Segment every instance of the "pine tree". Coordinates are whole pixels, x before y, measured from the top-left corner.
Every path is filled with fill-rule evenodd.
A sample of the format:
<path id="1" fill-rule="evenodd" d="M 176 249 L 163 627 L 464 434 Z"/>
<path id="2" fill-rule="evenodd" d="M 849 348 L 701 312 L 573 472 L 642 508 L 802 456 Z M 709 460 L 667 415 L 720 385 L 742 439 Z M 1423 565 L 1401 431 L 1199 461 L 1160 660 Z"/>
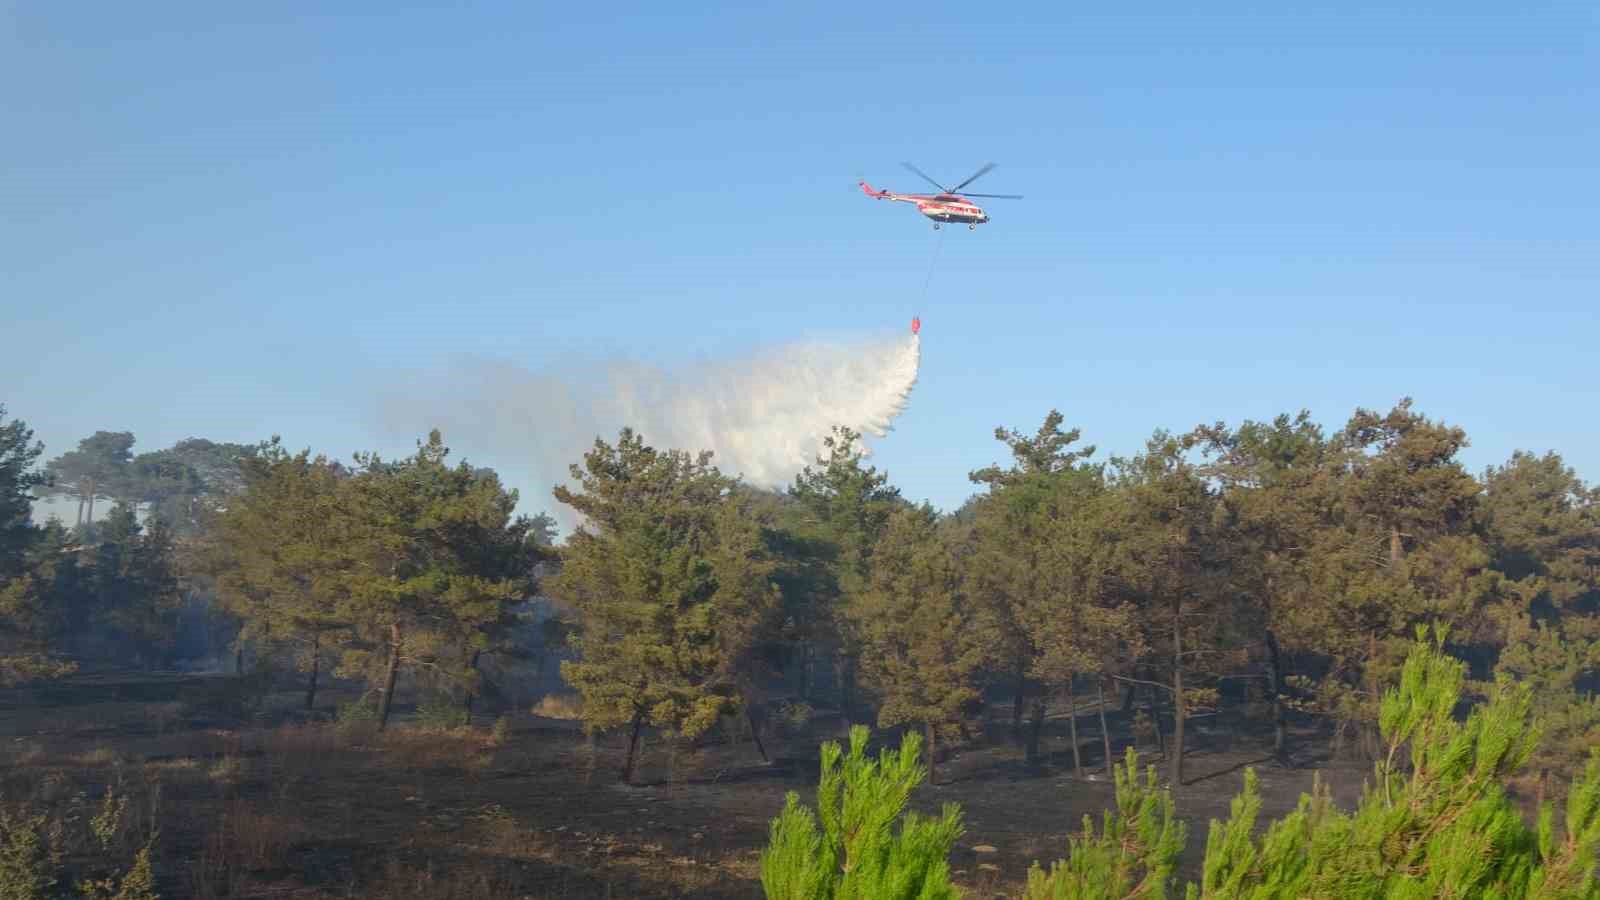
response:
<path id="1" fill-rule="evenodd" d="M 942 541 L 935 513 L 925 508 L 903 508 L 893 513 L 876 548 L 868 586 L 849 610 L 851 625 L 860 640 L 862 672 L 880 699 L 878 725 L 885 727 L 919 723 L 926 734 L 930 775 L 935 781 L 939 732 L 959 722 L 965 711 L 980 699 L 976 677 L 990 649 L 962 590 L 959 571 L 948 545 Z"/>
<path id="2" fill-rule="evenodd" d="M 1554 453 L 1539 457 L 1519 452 L 1504 466 L 1488 468 L 1483 477 L 1485 489 L 1477 515 L 1493 559 L 1493 568 L 1502 576 L 1500 605 L 1494 612 L 1501 633 L 1495 671 L 1531 685 L 1536 710 L 1547 725 L 1539 760 L 1553 769 L 1569 774 L 1581 767 L 1591 748 L 1600 746 L 1600 698 L 1579 694 L 1578 686 L 1600 666 L 1600 581 L 1600 492 L 1590 488 Z"/>
<path id="3" fill-rule="evenodd" d="M 761 855 L 761 881 L 768 900 L 828 900 L 852 898 L 879 900 L 953 900 L 960 895 L 950 882 L 948 854 L 963 831 L 959 807 L 947 803 L 938 819 L 904 812 L 911 794 L 927 773 L 918 762 L 920 743 L 916 733 L 906 734 L 898 750 L 884 749 L 875 761 L 866 755 L 868 729 L 857 725 L 850 730 L 850 749 L 845 755 L 836 742 L 825 742 L 821 749 L 821 773 L 815 812 L 800 805 L 798 793 L 788 792 L 782 813 L 771 824 L 769 845 Z"/>
<path id="4" fill-rule="evenodd" d="M 1542 579 L 1539 587 L 1550 593 L 1549 602 L 1559 609 L 1596 588 L 1594 570 L 1600 563 L 1600 490 L 1587 486 L 1557 453 L 1536 456 L 1518 450 L 1505 465 L 1486 469 L 1481 480 L 1484 490 L 1476 514 L 1489 542 L 1497 570 L 1513 581 Z"/>
<path id="5" fill-rule="evenodd" d="M 1140 627 L 1137 608 L 1119 575 L 1114 540 L 1121 510 L 1121 498 L 1107 489 L 1102 472 L 1095 468 L 1057 479 L 1034 512 L 1039 549 L 1040 593 L 1021 610 L 1023 623 L 1038 652 L 1029 671 L 1041 682 L 1065 689 L 1075 772 L 1082 775 L 1081 746 L 1078 733 L 1078 696 L 1073 686 L 1086 675 L 1096 687 L 1104 768 L 1109 774 L 1115 761 L 1105 711 L 1107 682 L 1130 673 L 1133 662 L 1149 655 L 1149 630 Z M 1042 702 L 1034 705 L 1028 745 L 1030 758 L 1036 758 L 1045 709 Z"/>
<path id="6" fill-rule="evenodd" d="M 1133 627 L 1131 607 L 1111 589 L 1105 575 L 1109 568 L 1107 535 L 1111 508 L 1103 467 L 1086 462 L 1095 448 L 1072 448 L 1080 433 L 1061 430 L 1062 415 L 1053 409 L 1034 436 L 997 429 L 996 436 L 1012 450 L 1013 466 L 1003 470 L 996 465 L 970 474 L 974 481 L 988 485 L 990 492 L 971 503 L 977 549 L 966 565 L 967 583 L 986 624 L 994 624 L 1002 678 L 1015 682 L 1012 709 L 1013 731 L 1020 727 L 1026 684 L 1031 677 L 1046 690 L 1064 690 L 1068 705 L 1075 771 L 1082 771 L 1075 684 L 1082 675 L 1094 678 L 1101 701 L 1101 728 L 1107 772 L 1112 764 L 1109 736 L 1104 720 L 1104 679 L 1141 652 L 1139 630 Z M 1032 703 L 1026 749 L 1028 761 L 1037 761 L 1047 698 L 1043 692 Z"/>
<path id="7" fill-rule="evenodd" d="M 1221 484 L 1234 585 L 1250 593 L 1254 602 L 1244 609 L 1255 620 L 1262 637 L 1266 693 L 1274 729 L 1273 754 L 1282 762 L 1289 758 L 1284 697 L 1289 672 L 1285 664 L 1292 653 L 1327 650 L 1319 641 L 1327 623 L 1318 621 L 1327 603 L 1316 587 L 1310 560 L 1322 533 L 1335 524 L 1335 453 L 1320 429 L 1304 410 L 1293 418 L 1282 414 L 1269 423 L 1249 421 L 1232 430 L 1219 423 L 1193 432 L 1211 459 L 1202 471 Z"/>
<path id="8" fill-rule="evenodd" d="M 66 675 L 76 670 L 76 663 L 61 657 L 54 587 L 52 575 L 58 560 L 43 560 L 40 565 L 0 583 L 0 687 Z"/>
<path id="9" fill-rule="evenodd" d="M 889 484 L 887 474 L 865 464 L 859 433 L 841 425 L 823 440 L 826 453 L 801 471 L 788 493 L 808 514 L 797 535 L 826 547 L 827 558 L 811 588 L 811 599 L 800 627 L 804 644 L 801 652 L 809 659 L 823 639 L 831 638 L 838 643 L 833 656 L 842 715 L 848 720 L 853 716 L 853 695 L 860 637 L 854 629 L 851 609 L 867 586 L 873 552 L 893 510 L 904 504 L 897 489 Z"/>
<path id="10" fill-rule="evenodd" d="M 1600 747 L 1600 697 L 1580 691 L 1580 686 L 1600 665 L 1600 644 L 1591 638 L 1580 637 L 1586 616 L 1575 614 L 1551 621 L 1538 621 L 1525 614 L 1507 613 L 1505 641 L 1495 661 L 1494 674 L 1527 685 L 1532 693 L 1534 709 L 1546 727 L 1538 758 L 1540 767 L 1569 776 L 1579 771 L 1592 750 Z"/>
<path id="11" fill-rule="evenodd" d="M 585 518 L 561 550 L 561 572 L 550 581 L 550 594 L 577 611 L 579 632 L 573 639 L 581 657 L 561 663 L 563 676 L 582 696 L 585 723 L 596 730 L 625 725 L 631 730 L 621 779 L 632 781 L 641 731 L 647 723 L 690 738 L 705 731 L 738 702 L 740 663 L 779 607 L 758 523 L 735 490 L 737 483 L 716 471 L 710 455 L 656 450 L 625 427 L 614 447 L 599 439 L 572 474 L 579 488 L 557 487 L 555 497 Z"/>
<path id="12" fill-rule="evenodd" d="M 1029 872 L 1024 900 L 1162 900 L 1173 886 L 1177 863 L 1187 839 L 1187 826 L 1176 818 L 1170 790 L 1159 787 L 1154 766 L 1147 768 L 1143 782 L 1138 778 L 1138 754 L 1130 747 L 1123 763 L 1114 767 L 1116 811 L 1106 810 L 1101 830 L 1097 834 L 1091 818 L 1085 814 L 1081 834 L 1069 839 L 1068 858 L 1053 863 L 1048 873 L 1035 862 Z"/>
<path id="13" fill-rule="evenodd" d="M 1432 420 L 1413 410 L 1408 397 L 1384 414 L 1358 408 L 1335 441 L 1343 473 L 1338 488 L 1343 511 L 1341 528 L 1322 537 L 1319 591 L 1332 600 L 1325 635 L 1342 668 L 1360 683 L 1346 685 L 1343 717 L 1355 717 L 1369 725 L 1376 722 L 1380 685 L 1397 671 L 1413 626 L 1430 622 L 1449 623 L 1460 640 L 1485 640 L 1490 620 L 1485 614 L 1498 580 L 1490 568 L 1488 549 L 1471 528 L 1480 487 L 1456 457 L 1469 444 L 1464 430 Z M 1340 688 L 1337 678 L 1328 686 Z"/>
<path id="14" fill-rule="evenodd" d="M 90 584 L 90 593 L 81 599 L 89 605 L 88 614 L 96 624 L 110 628 L 121 637 L 128 653 L 148 665 L 156 665 L 170 652 L 175 638 L 176 612 L 182 600 L 172 530 L 159 517 L 140 524 L 131 505 L 119 501 L 96 530 L 97 540 L 89 552 L 78 557 Z"/>
<path id="15" fill-rule="evenodd" d="M 176 535 L 183 539 L 199 536 L 208 515 L 218 509 L 228 497 L 243 490 L 245 486 L 244 469 L 249 459 L 276 446 L 274 440 L 256 444 L 220 443 L 201 438 L 188 438 L 164 449 L 142 453 L 133 458 L 128 468 L 126 500 L 137 507 L 142 505 L 148 514 L 165 520 Z"/>
<path id="16" fill-rule="evenodd" d="M 376 682 L 379 693 L 378 728 L 387 726 L 401 667 L 425 667 L 437 676 L 465 685 L 475 679 L 468 669 L 470 650 L 486 647 L 489 633 L 505 620 L 510 607 L 528 595 L 533 558 L 525 538 L 533 520 L 513 516 L 517 493 L 505 489 L 493 473 L 462 462 L 452 467 L 445 462 L 450 452 L 435 429 L 412 457 L 388 462 L 373 454 L 357 455 L 358 471 L 348 484 L 350 534 L 337 545 L 347 556 L 339 586 L 338 618 L 353 624 L 357 638 L 342 653 L 340 672 L 363 674 Z"/>
<path id="17" fill-rule="evenodd" d="M 997 427 L 994 436 L 1012 452 L 1012 465 L 1006 469 L 995 465 L 972 472 L 968 479 L 989 488 L 974 507 L 975 554 L 969 566 L 971 590 L 997 631 L 994 644 L 1003 677 L 1013 683 L 1012 732 L 1019 737 L 1029 677 L 1042 678 L 1048 685 L 1070 685 L 1075 675 L 1092 669 L 1089 655 L 1064 652 L 1095 639 L 1078 626 L 1070 632 L 1083 638 L 1066 643 L 1045 637 L 1040 629 L 1069 618 L 1082 626 L 1082 595 L 1063 584 L 1077 574 L 1061 554 L 1049 551 L 1045 534 L 1061 516 L 1073 517 L 1078 511 L 1061 502 L 1064 492 L 1082 501 L 1100 485 L 1100 468 L 1083 462 L 1094 453 L 1094 447 L 1072 448 L 1080 434 L 1079 430 L 1062 431 L 1063 415 L 1052 409 L 1033 436 Z M 1033 711 L 1034 730 L 1027 742 L 1029 761 L 1037 757 L 1038 727 L 1044 715 L 1045 696 L 1035 699 Z M 1047 666 L 1043 667 L 1046 646 L 1052 650 Z"/>
<path id="18" fill-rule="evenodd" d="M 133 433 L 99 431 L 80 441 L 77 448 L 49 461 L 46 469 L 51 478 L 49 490 L 53 493 L 71 497 L 79 501 L 75 527 L 92 527 L 94 522 L 94 503 L 101 499 L 115 499 L 127 495 L 132 457 L 131 449 L 135 441 Z"/>
<path id="19" fill-rule="evenodd" d="M 33 491 L 47 484 L 47 476 L 33 467 L 43 452 L 43 444 L 33 440 L 33 431 L 22 420 L 5 421 L 5 407 L 0 404 L 0 580 L 15 577 L 23 570 L 25 555 L 36 538 L 36 529 L 32 523 Z"/>
<path id="20" fill-rule="evenodd" d="M 1216 703 L 1216 688 L 1206 680 L 1222 658 L 1218 653 L 1240 637 L 1223 633 L 1238 622 L 1229 603 L 1238 597 L 1227 580 L 1230 568 L 1222 563 L 1229 545 L 1219 538 L 1216 526 L 1218 496 L 1187 455 L 1195 439 L 1157 431 L 1139 457 L 1113 460 L 1115 507 L 1105 539 L 1111 549 L 1108 563 L 1116 583 L 1113 589 L 1139 610 L 1138 620 L 1144 635 L 1139 645 L 1147 651 L 1139 665 L 1159 678 L 1142 679 L 1145 686 L 1165 691 L 1173 705 L 1171 781 L 1182 784 L 1186 716 L 1194 707 Z"/>
<path id="21" fill-rule="evenodd" d="M 712 569 L 717 573 L 718 593 L 715 637 L 719 651 L 717 683 L 732 686 L 737 704 L 750 726 L 751 738 L 764 762 L 769 761 L 754 716 L 754 689 L 759 676 L 770 673 L 772 659 L 778 654 L 787 606 L 779 580 L 782 538 L 776 531 L 773 508 L 759 496 L 736 488 L 718 510 L 715 528 L 717 539 L 709 554 Z"/>
<path id="22" fill-rule="evenodd" d="M 62 624 L 55 574 L 59 566 L 73 567 L 59 552 L 65 541 L 62 528 L 37 528 L 32 522 L 33 491 L 47 484 L 47 476 L 33 467 L 43 452 L 43 445 L 33 440 L 33 433 L 22 420 L 5 421 L 5 407 L 0 404 L 0 686 L 57 676 L 73 671 L 74 665 L 55 656 Z"/>
<path id="23" fill-rule="evenodd" d="M 1499 682 L 1490 700 L 1461 721 L 1454 714 L 1465 685 L 1465 664 L 1444 654 L 1445 628 L 1430 633 L 1419 628 L 1396 685 L 1385 693 L 1380 709 L 1384 752 L 1376 766 L 1374 782 L 1353 814 L 1336 810 L 1324 789 L 1302 797 L 1298 810 L 1271 824 L 1256 838 L 1260 799 L 1253 772 L 1247 772 L 1244 791 L 1234 802 L 1229 821 L 1211 823 L 1201 885 L 1190 887 L 1191 898 L 1348 898 L 1503 897 L 1600 898 L 1600 883 L 1593 878 L 1600 841 L 1600 753 L 1569 793 L 1564 833 L 1557 837 L 1551 804 L 1543 804 L 1536 829 L 1525 825 L 1502 785 L 1529 759 L 1539 739 L 1527 686 Z"/>
<path id="24" fill-rule="evenodd" d="M 239 641 L 289 649 L 299 668 L 307 673 L 305 709 L 314 708 L 324 658 L 333 656 L 353 625 L 341 612 L 352 559 L 347 542 L 354 529 L 350 491 L 346 470 L 322 456 L 313 457 L 308 450 L 292 455 L 273 443 L 243 463 L 243 488 L 208 524 L 201 566 L 214 577 L 217 601 L 242 621 Z"/>

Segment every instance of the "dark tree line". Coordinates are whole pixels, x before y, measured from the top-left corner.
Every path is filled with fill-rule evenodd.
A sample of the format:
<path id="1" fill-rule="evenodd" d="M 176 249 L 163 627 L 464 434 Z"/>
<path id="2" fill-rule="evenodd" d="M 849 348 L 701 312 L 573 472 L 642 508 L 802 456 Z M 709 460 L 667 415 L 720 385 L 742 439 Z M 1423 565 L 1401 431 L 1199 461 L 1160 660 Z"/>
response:
<path id="1" fill-rule="evenodd" d="M 138 665 L 157 666 L 171 660 L 176 636 L 176 617 L 181 595 L 176 539 L 171 524 L 158 516 L 141 522 L 131 503 L 118 501 L 98 523 L 85 520 L 71 530 L 54 521 L 40 527 L 32 521 L 33 493 L 53 490 L 52 476 L 59 467 L 35 468 L 43 450 L 23 421 L 6 421 L 4 408 L 0 406 L 0 682 L 10 683 L 71 672 L 78 657 L 112 657 Z"/>
<path id="2" fill-rule="evenodd" d="M 858 435 L 839 428 L 786 492 L 758 491 L 719 471 L 709 454 L 654 447 L 626 428 L 614 444 L 599 439 L 553 496 L 583 522 L 556 548 L 548 518 L 515 515 L 517 497 L 490 471 L 452 463 L 437 432 L 399 461 L 359 454 L 346 464 L 267 442 L 247 446 L 194 440 L 135 457 L 131 435 L 100 432 L 44 466 L 24 424 L 0 420 L 0 540 L 7 668 L 14 678 L 52 673 L 82 649 L 64 638 L 91 621 L 160 658 L 181 589 L 206 592 L 244 649 L 296 663 L 311 707 L 328 672 L 367 680 L 385 722 L 401 675 L 451 693 L 468 709 L 481 691 L 484 660 L 530 654 L 523 613 L 528 598 L 546 596 L 565 612 L 558 628 L 577 654 L 562 667 L 590 726 L 629 734 L 628 777 L 645 727 L 692 740 L 727 715 L 753 716 L 762 693 L 786 689 L 809 703 L 835 705 L 844 719 L 920 730 L 934 762 L 943 743 L 970 737 L 987 702 L 1000 696 L 1020 746 L 1034 760 L 1049 709 L 1065 709 L 1079 769 L 1079 712 L 1121 706 L 1153 727 L 1181 781 L 1186 730 L 1196 716 L 1247 703 L 1272 727 L 1275 754 L 1292 759 L 1291 719 L 1319 716 L 1342 742 L 1377 752 L 1379 685 L 1393 683 L 1418 625 L 1445 628 L 1480 697 L 1502 677 L 1528 683 L 1546 728 L 1542 758 L 1567 767 L 1600 742 L 1600 705 L 1588 694 L 1600 659 L 1600 496 L 1556 456 L 1520 454 L 1475 476 L 1458 460 L 1468 436 L 1401 403 L 1385 412 L 1357 410 L 1339 430 L 1324 430 L 1307 413 L 1155 434 L 1139 453 L 1102 459 L 1053 410 L 1035 431 L 996 429 L 1005 459 L 968 475 L 980 493 L 949 515 L 911 503 L 861 455 Z M 77 499 L 83 515 L 75 527 L 31 524 L 31 496 L 54 493 Z"/>
<path id="3" fill-rule="evenodd" d="M 134 455 L 135 439 L 133 433 L 100 431 L 80 441 L 77 448 L 48 461 L 43 474 L 43 494 L 77 501 L 75 528 L 94 527 L 96 501 L 110 502 L 158 517 L 179 535 L 194 535 L 207 503 L 243 488 L 242 462 L 260 451 L 261 445 L 218 443 L 195 437 L 165 449 Z"/>
<path id="4" fill-rule="evenodd" d="M 1328 433 L 1304 414 L 1155 434 L 1141 453 L 1099 461 L 1054 411 L 1034 433 L 996 430 L 1011 459 L 970 474 L 983 491 L 950 516 L 906 502 L 883 474 L 863 463 L 854 433 L 836 430 L 823 455 L 782 495 L 751 491 L 717 473 L 709 458 L 657 453 L 628 431 L 616 447 L 599 441 L 560 498 L 587 520 L 564 548 L 562 572 L 549 589 L 573 607 L 584 658 L 567 666 L 595 727 L 653 725 L 690 737 L 745 703 L 746 686 L 787 671 L 803 696 L 822 667 L 833 668 L 832 699 L 847 720 L 869 713 L 880 727 L 916 725 L 935 761 L 940 740 L 968 736 L 984 698 L 1003 691 L 1015 731 L 1032 759 L 1048 706 L 1066 707 L 1076 765 L 1078 709 L 1138 704 L 1167 750 L 1174 780 L 1182 781 L 1186 727 L 1195 716 L 1247 701 L 1272 725 L 1274 752 L 1290 760 L 1289 717 L 1310 714 L 1332 724 L 1336 740 L 1377 752 L 1379 686 L 1393 682 L 1419 625 L 1444 629 L 1474 674 L 1470 689 L 1485 697 L 1496 678 L 1529 682 L 1548 730 L 1540 758 L 1567 769 L 1600 742 L 1600 706 L 1591 696 L 1600 614 L 1600 497 L 1555 456 L 1522 454 L 1475 477 L 1458 460 L 1467 435 L 1402 403 L 1385 413 L 1359 409 L 1342 428 Z"/>
<path id="5" fill-rule="evenodd" d="M 374 688 L 378 728 L 388 724 L 400 675 L 404 671 L 459 699 L 469 710 L 480 688 L 480 665 L 486 654 L 513 652 L 507 639 L 518 620 L 516 607 L 533 592 L 535 568 L 547 551 L 549 520 L 515 515 L 517 492 L 505 489 L 493 471 L 447 462 L 449 452 L 437 430 L 410 457 L 394 460 L 358 453 L 351 467 L 305 451 L 293 455 L 272 441 L 242 463 L 241 489 L 204 520 L 195 569 L 209 578 L 220 606 L 241 622 L 239 645 L 290 658 L 306 676 L 305 705 L 313 708 L 325 664 L 339 675 L 363 679 Z"/>

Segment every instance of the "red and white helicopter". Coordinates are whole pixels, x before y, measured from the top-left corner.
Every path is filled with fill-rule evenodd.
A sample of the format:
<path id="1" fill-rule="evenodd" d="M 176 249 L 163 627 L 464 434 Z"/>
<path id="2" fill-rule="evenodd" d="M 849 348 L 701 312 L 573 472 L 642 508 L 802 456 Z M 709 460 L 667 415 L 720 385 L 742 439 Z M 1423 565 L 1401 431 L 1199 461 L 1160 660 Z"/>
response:
<path id="1" fill-rule="evenodd" d="M 903 166 L 934 185 L 941 192 L 933 195 L 921 194 L 899 194 L 884 190 L 875 190 L 863 180 L 858 184 L 866 195 L 879 199 L 914 203 L 923 215 L 933 220 L 933 229 L 939 229 L 942 223 L 967 223 L 970 231 L 989 220 L 989 216 L 968 198 L 975 197 L 990 199 L 1022 199 L 1021 195 L 1008 195 L 959 193 L 963 188 L 994 168 L 994 163 L 988 163 L 970 177 L 953 188 L 946 188 L 910 163 L 906 161 Z"/>

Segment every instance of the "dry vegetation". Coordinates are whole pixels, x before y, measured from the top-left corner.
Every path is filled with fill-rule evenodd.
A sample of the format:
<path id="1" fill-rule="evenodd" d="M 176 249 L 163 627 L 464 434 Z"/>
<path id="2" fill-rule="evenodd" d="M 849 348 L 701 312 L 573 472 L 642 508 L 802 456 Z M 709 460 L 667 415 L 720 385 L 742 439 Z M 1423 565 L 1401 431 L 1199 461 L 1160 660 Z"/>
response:
<path id="1" fill-rule="evenodd" d="M 116 847 L 125 858 L 155 834 L 154 867 L 162 898 L 413 898 L 417 900 L 609 897 L 760 897 L 757 858 L 785 792 L 815 782 L 815 745 L 841 725 L 827 714 L 768 730 L 771 765 L 760 765 L 743 728 L 732 719 L 692 748 L 654 734 L 646 736 L 635 787 L 617 783 L 625 737 L 587 741 L 565 700 L 542 704 L 540 715 L 482 716 L 468 728 L 429 731 L 408 720 L 380 734 L 369 724 L 303 719 L 291 692 L 271 697 L 255 721 L 225 725 L 204 710 L 218 679 L 168 679 L 166 699 L 98 701 L 119 694 L 101 680 L 84 676 L 62 684 L 53 710 L 0 702 L 5 801 L 85 821 L 109 786 L 128 808 Z M 946 783 L 920 791 L 915 804 L 931 809 L 952 799 L 966 807 L 971 830 L 952 859 L 958 881 L 976 897 L 1014 895 L 1030 861 L 1057 858 L 1084 812 L 1097 811 L 1109 800 L 1109 786 L 1097 776 L 1072 781 L 1064 732 L 1053 726 L 1045 744 L 1053 755 L 1040 769 L 1022 766 L 1019 750 L 1000 737 L 953 747 L 942 769 Z M 1238 784 L 1235 766 L 1255 756 L 1231 752 L 1222 742 L 1195 759 L 1219 775 L 1179 790 L 1186 818 L 1221 816 Z M 1309 782 L 1310 772 L 1281 770 L 1265 774 L 1269 806 L 1286 807 Z M 81 838 L 71 849 L 73 871 L 83 871 L 91 846 Z M 1353 797 L 1360 767 L 1348 767 L 1342 785 Z"/>
<path id="2" fill-rule="evenodd" d="M 573 827 L 598 810 L 597 798 L 616 805 L 608 780 L 591 778 L 597 753 L 555 720 L 536 732 L 532 717 L 451 730 L 389 729 L 311 722 L 215 727 L 184 727 L 181 716 L 152 716 L 163 704 L 87 703 L 41 715 L 39 709 L 13 709 L 5 717 L 3 794 L 8 812 L 39 812 L 69 825 L 85 823 L 108 788 L 128 806 L 114 849 L 133 852 L 154 834 L 156 867 L 162 897 L 232 898 L 271 897 L 472 898 L 682 896 L 742 885 L 732 895 L 750 895 L 754 863 L 712 852 L 673 852 L 652 835 L 625 827 Z M 79 830 L 66 844 L 66 869 L 81 874 L 95 849 Z"/>

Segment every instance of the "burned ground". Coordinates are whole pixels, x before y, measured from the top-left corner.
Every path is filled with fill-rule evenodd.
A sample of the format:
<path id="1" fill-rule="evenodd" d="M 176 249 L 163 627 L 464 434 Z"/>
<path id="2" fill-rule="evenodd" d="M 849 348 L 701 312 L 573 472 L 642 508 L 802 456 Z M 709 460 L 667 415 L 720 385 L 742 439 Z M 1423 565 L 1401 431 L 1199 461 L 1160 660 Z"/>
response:
<path id="1" fill-rule="evenodd" d="M 403 718 L 382 735 L 363 725 L 342 726 L 294 711 L 298 693 L 273 694 L 262 707 L 237 703 L 226 676 L 99 675 L 0 694 L 0 729 L 5 747 L 4 801 L 10 803 L 93 802 L 110 784 L 131 797 L 146 830 L 158 830 L 157 870 L 165 897 L 503 899 L 530 897 L 760 897 L 758 856 L 787 790 L 812 803 L 819 743 L 842 734 L 843 722 L 822 715 L 793 731 L 766 735 L 772 762 L 764 763 L 732 722 L 691 748 L 649 735 L 635 786 L 619 784 L 622 739 L 587 740 L 575 721 L 528 714 L 510 716 L 498 734 L 484 716 L 468 729 L 430 732 Z M 1114 803 L 1114 786 L 1099 770 L 1098 733 L 1088 715 L 1079 726 L 1089 771 L 1075 779 L 1063 719 L 1047 722 L 1044 764 L 1026 766 L 1003 721 L 948 752 L 938 766 L 939 784 L 920 787 L 914 805 L 930 813 L 949 801 L 962 805 L 967 827 L 953 860 L 957 882 L 976 897 L 1015 895 L 1032 861 L 1046 864 L 1064 854 L 1067 834 Z M 1263 735 L 1234 722 L 1194 726 L 1186 783 L 1174 789 L 1178 812 L 1190 827 L 1184 874 L 1195 876 L 1209 818 L 1224 817 L 1248 765 L 1260 774 L 1265 817 L 1287 812 L 1319 771 L 1341 804 L 1354 804 L 1369 768 L 1363 761 L 1328 759 L 1325 735 L 1298 733 L 1301 754 L 1290 768 L 1265 759 Z M 1114 753 L 1131 740 L 1114 716 Z M 1144 761 L 1161 765 L 1150 747 Z"/>

